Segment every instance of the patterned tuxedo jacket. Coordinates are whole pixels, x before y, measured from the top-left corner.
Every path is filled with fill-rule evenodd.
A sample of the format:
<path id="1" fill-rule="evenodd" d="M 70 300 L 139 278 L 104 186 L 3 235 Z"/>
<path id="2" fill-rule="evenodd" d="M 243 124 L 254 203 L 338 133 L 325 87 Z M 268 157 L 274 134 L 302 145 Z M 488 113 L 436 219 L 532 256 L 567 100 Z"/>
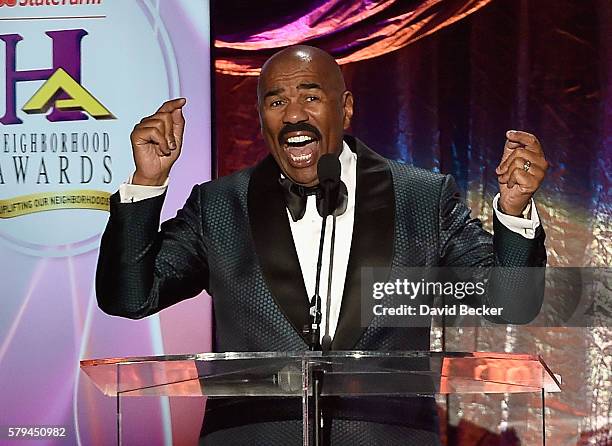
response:
<path id="1" fill-rule="evenodd" d="M 270 155 L 255 167 L 194 187 L 183 208 L 158 230 L 164 196 L 122 205 L 117 194 L 112 195 L 110 219 L 102 239 L 97 274 L 97 297 L 100 308 L 108 314 L 137 319 L 145 317 L 206 290 L 213 297 L 214 351 L 296 351 L 309 349 L 301 330 L 308 322 L 309 300 L 305 289 L 278 179 L 281 171 Z M 511 231 L 494 219 L 494 236 L 483 230 L 480 221 L 472 218 L 451 176 L 433 173 L 383 158 L 349 135 L 344 138 L 357 157 L 356 200 L 352 241 L 339 320 L 331 348 L 336 350 L 429 350 L 429 327 L 390 328 L 383 317 L 373 317 L 367 327 L 361 327 L 360 274 L 362 266 L 384 268 L 390 280 L 401 277 L 397 268 L 433 266 L 545 266 L 546 258 L 542 226 L 532 240 Z M 329 398 L 323 406 L 331 421 L 327 424 L 332 444 L 392 444 L 418 440 L 420 444 L 437 444 L 418 436 L 438 429 L 433 398 Z M 252 444 L 301 444 L 300 401 L 262 399 L 243 400 L 209 400 L 204 423 L 205 444 L 241 444 L 242 438 Z M 541 305 L 541 297 L 508 302 L 504 312 L 511 320 L 528 321 L 536 315 Z"/>

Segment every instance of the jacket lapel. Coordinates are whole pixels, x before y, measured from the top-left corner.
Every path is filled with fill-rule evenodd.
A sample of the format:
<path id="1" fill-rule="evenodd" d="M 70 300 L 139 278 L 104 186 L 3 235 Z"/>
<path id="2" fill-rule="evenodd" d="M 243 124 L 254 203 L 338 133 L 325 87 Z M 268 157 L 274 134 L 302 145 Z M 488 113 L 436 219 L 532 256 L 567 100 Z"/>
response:
<path id="1" fill-rule="evenodd" d="M 303 334 L 303 326 L 308 324 L 309 302 L 289 224 L 281 188 L 278 182 L 280 171 L 274 159 L 269 155 L 255 167 L 249 182 L 248 197 L 248 210 L 251 232 L 253 236 L 256 252 L 266 283 L 276 303 L 297 332 L 307 342 Z"/>
<path id="2" fill-rule="evenodd" d="M 361 268 L 366 267 L 377 267 L 386 270 L 382 277 L 388 278 L 392 264 L 395 221 L 395 199 L 391 172 L 386 160 L 352 136 L 346 135 L 345 140 L 351 149 L 357 153 L 357 170 L 355 211 L 351 247 L 338 325 L 332 344 L 334 350 L 352 350 L 368 326 L 361 327 Z"/>

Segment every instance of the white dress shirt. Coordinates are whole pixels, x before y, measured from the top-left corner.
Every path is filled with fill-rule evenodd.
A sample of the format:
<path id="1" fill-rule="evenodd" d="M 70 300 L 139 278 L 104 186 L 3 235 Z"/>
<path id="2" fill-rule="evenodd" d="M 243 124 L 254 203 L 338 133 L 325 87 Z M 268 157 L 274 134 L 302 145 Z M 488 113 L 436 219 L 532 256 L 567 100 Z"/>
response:
<path id="1" fill-rule="evenodd" d="M 351 245 L 355 205 L 356 175 L 357 157 L 344 142 L 343 149 L 339 157 L 341 165 L 341 179 L 347 187 L 348 195 L 348 201 L 346 211 L 336 218 L 336 225 L 330 306 L 329 325 L 329 332 L 332 339 L 335 332 L 339 316 Z M 306 211 L 304 217 L 295 223 L 287 209 L 287 214 L 307 293 L 310 299 L 314 296 L 316 281 L 316 268 L 318 257 L 322 219 L 316 208 L 316 198 L 313 194 L 307 197 Z M 326 319 L 327 303 L 328 278 L 333 217 L 329 216 L 326 222 L 326 231 L 324 243 L 319 294 L 321 301 L 322 321 L 320 333 L 322 339 L 326 332 L 327 323 Z"/>
<path id="2" fill-rule="evenodd" d="M 357 158 L 344 141 L 342 151 L 339 157 L 341 164 L 341 180 L 347 185 L 348 201 L 346 212 L 336 218 L 336 223 L 331 300 L 329 322 L 329 334 L 333 338 L 338 321 L 350 251 L 354 218 Z M 322 220 L 316 208 L 316 197 L 312 195 L 307 197 L 307 203 L 304 217 L 295 223 L 287 209 L 287 215 L 307 292 L 310 299 L 314 295 L 316 276 L 316 269 Z M 530 239 L 535 238 L 535 231 L 540 223 L 533 199 L 523 215 L 531 213 L 530 218 L 513 217 L 498 211 L 497 205 L 499 193 L 493 198 L 493 208 L 499 221 L 512 231 Z M 332 217 L 327 217 L 319 294 L 322 305 L 321 339 L 326 332 L 327 288 L 332 226 Z M 130 176 L 128 183 L 121 185 L 119 190 L 122 203 L 134 202 L 164 194 L 169 180 L 162 186 L 150 186 L 132 185 Z"/>

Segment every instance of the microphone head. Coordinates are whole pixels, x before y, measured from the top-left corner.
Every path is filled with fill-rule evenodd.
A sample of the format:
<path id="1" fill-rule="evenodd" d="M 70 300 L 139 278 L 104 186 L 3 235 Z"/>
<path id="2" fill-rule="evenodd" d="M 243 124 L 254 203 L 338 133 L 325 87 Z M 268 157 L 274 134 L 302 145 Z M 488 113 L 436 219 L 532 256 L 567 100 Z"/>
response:
<path id="1" fill-rule="evenodd" d="M 340 180 L 341 166 L 338 156 L 329 153 L 321 156 L 317 165 L 317 173 L 320 185 L 324 188 L 328 188 L 333 187 L 339 184 Z"/>

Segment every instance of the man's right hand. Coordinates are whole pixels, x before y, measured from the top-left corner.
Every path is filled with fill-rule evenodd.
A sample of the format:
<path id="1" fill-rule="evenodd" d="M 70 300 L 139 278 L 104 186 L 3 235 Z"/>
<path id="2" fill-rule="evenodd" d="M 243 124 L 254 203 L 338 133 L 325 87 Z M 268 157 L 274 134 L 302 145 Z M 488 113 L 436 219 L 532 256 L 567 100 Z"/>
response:
<path id="1" fill-rule="evenodd" d="M 178 98 L 166 102 L 152 115 L 144 118 L 134 128 L 130 136 L 136 169 L 132 179 L 132 184 L 142 185 L 157 186 L 164 184 L 169 175 L 170 169 L 179 157 L 182 145 L 185 122 L 182 112 L 182 108 L 186 102 L 186 98 Z"/>

